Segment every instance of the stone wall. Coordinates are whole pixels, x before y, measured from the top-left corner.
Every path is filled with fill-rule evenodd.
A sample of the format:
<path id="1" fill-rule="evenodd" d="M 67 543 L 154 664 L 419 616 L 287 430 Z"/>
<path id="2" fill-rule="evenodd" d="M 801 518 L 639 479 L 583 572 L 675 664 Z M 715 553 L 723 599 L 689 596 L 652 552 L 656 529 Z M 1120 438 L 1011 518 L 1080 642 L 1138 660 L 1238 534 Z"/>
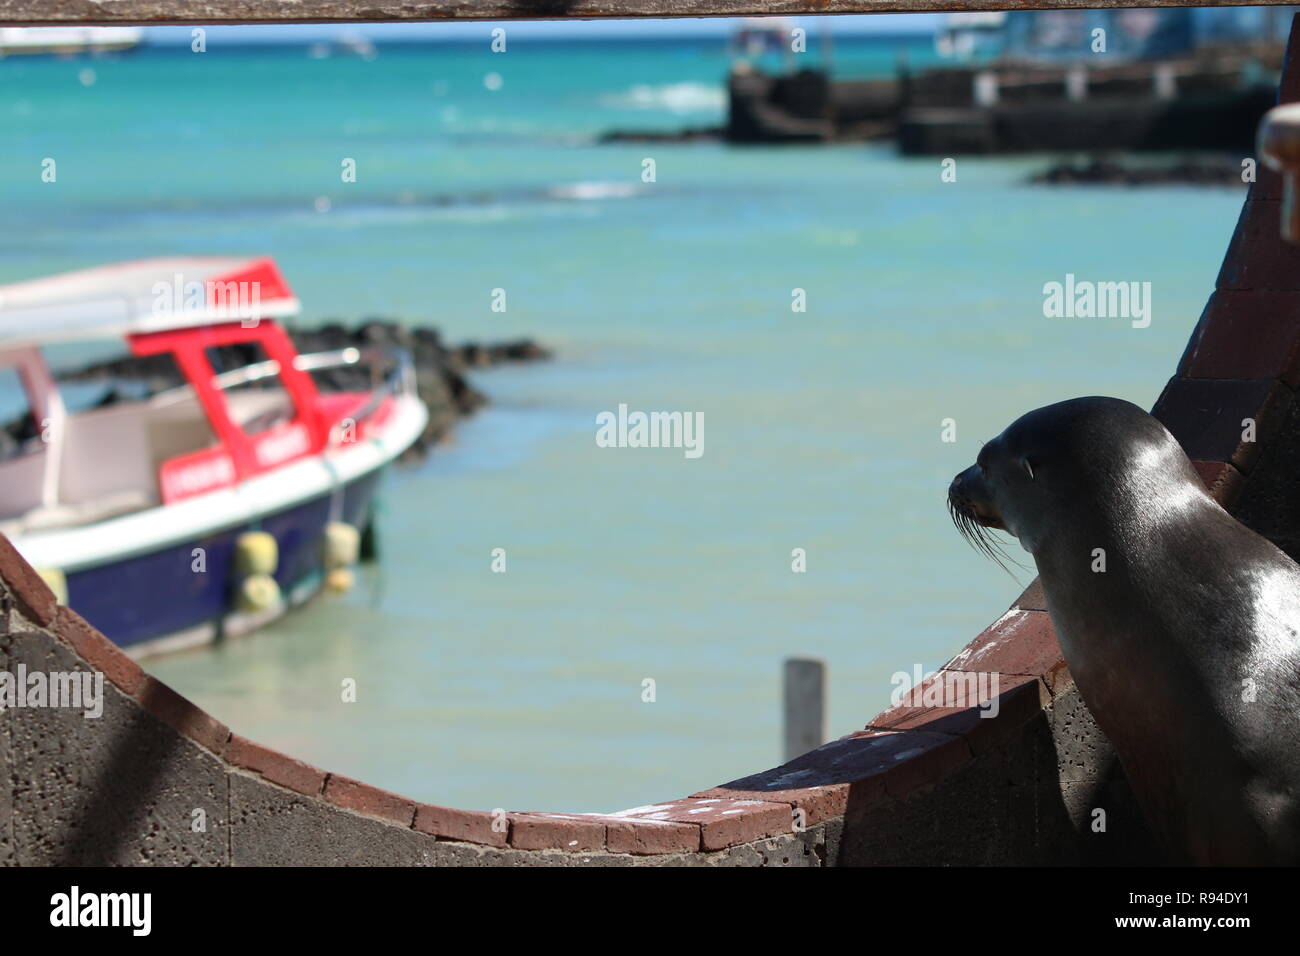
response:
<path id="1" fill-rule="evenodd" d="M 1035 588 L 947 665 L 946 671 L 1000 673 L 999 716 L 981 719 L 977 711 L 904 706 L 885 712 L 863 730 L 769 771 L 672 801 L 610 815 L 512 813 L 502 816 L 424 804 L 303 763 L 243 738 L 154 678 L 53 595 L 5 539 L 0 538 L 0 671 L 101 672 L 105 679 L 104 715 L 94 720 L 68 708 L 14 708 L 0 714 L 0 863 L 27 865 L 199 864 L 210 865 L 825 865 L 871 863 L 1038 863 L 1141 859 L 1145 838 L 1108 750 L 1069 681 Z M 1108 837 L 1098 840 L 1083 825 L 1094 806 L 1108 808 Z"/>

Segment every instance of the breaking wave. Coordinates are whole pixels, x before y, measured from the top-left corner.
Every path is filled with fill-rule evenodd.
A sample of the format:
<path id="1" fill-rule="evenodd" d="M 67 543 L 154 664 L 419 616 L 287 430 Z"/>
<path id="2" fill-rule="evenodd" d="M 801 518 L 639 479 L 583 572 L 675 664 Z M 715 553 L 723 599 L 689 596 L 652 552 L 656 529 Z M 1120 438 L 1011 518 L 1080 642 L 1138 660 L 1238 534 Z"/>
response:
<path id="1" fill-rule="evenodd" d="M 726 91 L 723 87 L 695 82 L 683 82 L 660 85 L 638 84 L 623 92 L 602 97 L 601 102 L 606 106 L 627 109 L 660 110 L 680 114 L 703 112 L 717 112 L 724 108 L 726 101 Z"/>

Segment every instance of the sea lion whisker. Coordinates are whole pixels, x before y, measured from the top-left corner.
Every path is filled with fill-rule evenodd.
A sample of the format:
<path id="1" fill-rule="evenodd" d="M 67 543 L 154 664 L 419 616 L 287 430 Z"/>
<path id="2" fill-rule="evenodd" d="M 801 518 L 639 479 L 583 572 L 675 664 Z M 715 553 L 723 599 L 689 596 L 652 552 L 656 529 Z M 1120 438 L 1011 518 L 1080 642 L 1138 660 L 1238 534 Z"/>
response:
<path id="1" fill-rule="evenodd" d="M 981 524 L 949 495 L 946 502 L 951 517 L 959 533 L 973 548 L 994 562 L 1019 584 L 1021 583 L 1007 565 L 1012 564 L 1024 571 L 1028 570 L 1025 566 L 1010 557 L 988 528 Z"/>

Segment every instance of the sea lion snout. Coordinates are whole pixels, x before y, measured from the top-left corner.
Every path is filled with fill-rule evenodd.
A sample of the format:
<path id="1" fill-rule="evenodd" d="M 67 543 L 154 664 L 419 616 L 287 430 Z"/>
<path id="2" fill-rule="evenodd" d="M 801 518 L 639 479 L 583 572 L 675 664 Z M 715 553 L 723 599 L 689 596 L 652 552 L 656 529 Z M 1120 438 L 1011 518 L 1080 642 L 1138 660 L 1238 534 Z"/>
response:
<path id="1" fill-rule="evenodd" d="M 978 466 L 972 466 L 954 477 L 950 485 L 948 493 L 949 507 L 954 513 L 970 520 L 985 528 L 1006 529 L 988 491 Z"/>
<path id="2" fill-rule="evenodd" d="M 1006 569 L 1007 557 L 990 533 L 990 529 L 1008 530 L 1000 511 L 996 506 L 987 486 L 983 469 L 977 464 L 955 476 L 949 487 L 947 499 L 948 510 L 958 531 L 970 544 Z"/>

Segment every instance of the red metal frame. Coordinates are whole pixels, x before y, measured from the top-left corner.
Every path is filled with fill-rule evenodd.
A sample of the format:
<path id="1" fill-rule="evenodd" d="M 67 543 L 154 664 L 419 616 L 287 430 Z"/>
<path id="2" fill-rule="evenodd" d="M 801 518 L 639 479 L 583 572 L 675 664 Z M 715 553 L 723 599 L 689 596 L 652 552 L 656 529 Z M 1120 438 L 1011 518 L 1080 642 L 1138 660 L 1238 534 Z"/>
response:
<path id="1" fill-rule="evenodd" d="M 295 367 L 297 351 L 285 330 L 273 320 L 262 319 L 247 327 L 240 322 L 128 336 L 131 351 L 138 356 L 170 353 L 195 392 L 220 445 L 169 460 L 160 467 L 160 489 L 164 503 L 218 489 L 323 450 L 329 440 L 329 424 L 322 415 L 318 392 L 309 374 Z M 215 373 L 205 352 L 207 348 L 252 343 L 260 345 L 268 357 L 279 363 L 279 377 L 294 405 L 294 419 L 255 435 L 249 435 L 231 418 L 224 394 L 214 383 Z"/>

